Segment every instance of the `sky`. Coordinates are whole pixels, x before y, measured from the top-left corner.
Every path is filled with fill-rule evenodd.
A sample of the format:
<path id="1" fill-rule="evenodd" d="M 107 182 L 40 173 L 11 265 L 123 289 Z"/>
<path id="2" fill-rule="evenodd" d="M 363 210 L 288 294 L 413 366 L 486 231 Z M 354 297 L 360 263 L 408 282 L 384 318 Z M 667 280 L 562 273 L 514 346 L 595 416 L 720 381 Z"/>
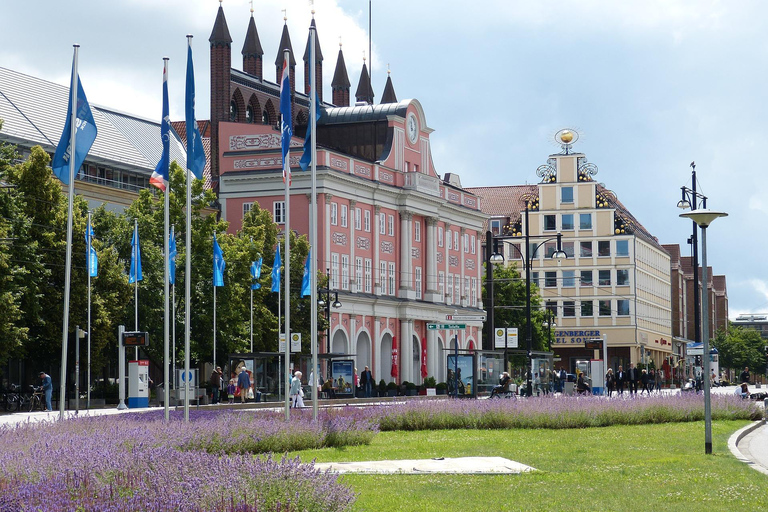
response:
<path id="1" fill-rule="evenodd" d="M 254 0 L 253 13 L 264 52 L 264 77 L 272 82 L 284 15 L 297 57 L 297 81 L 303 85 L 303 54 L 313 7 L 323 56 L 324 98 L 331 99 L 330 85 L 340 41 L 354 94 L 365 54 L 371 70 L 376 103 L 380 99 L 389 68 L 398 99 L 417 98 L 424 107 L 437 173 L 458 173 L 464 187 L 497 186 L 538 182 L 535 169 L 560 150 L 553 137 L 559 129 L 574 128 L 581 136 L 573 148 L 599 167 L 595 179 L 605 185 L 662 244 L 681 244 L 682 255 L 690 255 L 691 221 L 679 218 L 680 187 L 691 186 L 691 162 L 695 160 L 699 192 L 707 196 L 707 207 L 730 214 L 714 222 L 707 231 L 707 258 L 716 275 L 726 275 L 731 319 L 742 313 L 768 313 L 767 237 L 761 231 L 768 216 L 768 183 L 759 157 L 761 140 L 768 137 L 768 102 L 763 99 L 768 78 L 768 22 L 763 1 L 669 0 L 622 1 L 486 0 L 477 3 L 454 0 L 309 0 Z M 193 34 L 198 120 L 209 117 L 209 39 L 219 4 L 218 0 L 74 0 L 55 2 L 3 0 L 4 25 L 0 35 L 0 66 L 68 86 L 74 43 L 79 44 L 79 74 L 90 102 L 159 121 L 161 110 L 162 57 L 169 57 L 171 119 L 183 121 L 184 73 L 186 62 L 186 34 Z M 241 51 L 250 14 L 247 0 L 222 0 L 232 40 L 232 67 L 242 69 Z M 371 6 L 372 59 L 368 52 L 369 2 Z"/>

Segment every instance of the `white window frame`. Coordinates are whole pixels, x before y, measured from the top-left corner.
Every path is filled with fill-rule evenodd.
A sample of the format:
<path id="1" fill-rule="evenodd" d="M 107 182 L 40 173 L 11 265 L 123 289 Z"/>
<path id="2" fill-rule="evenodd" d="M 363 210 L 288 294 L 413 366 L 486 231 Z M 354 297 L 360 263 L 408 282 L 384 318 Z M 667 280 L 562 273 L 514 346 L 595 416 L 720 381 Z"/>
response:
<path id="1" fill-rule="evenodd" d="M 449 273 L 448 272 L 446 280 L 446 304 L 453 304 L 453 274 Z"/>
<path id="2" fill-rule="evenodd" d="M 249 213 L 252 208 L 254 203 L 252 202 L 246 202 L 242 204 L 242 210 L 243 218 Z"/>
<path id="3" fill-rule="evenodd" d="M 465 276 L 464 281 L 464 292 L 463 296 L 465 299 L 465 301 L 469 301 L 470 293 L 470 278 Z"/>
<path id="4" fill-rule="evenodd" d="M 360 208 L 355 208 L 355 230 L 359 232 L 362 228 L 362 212 Z"/>
<path id="5" fill-rule="evenodd" d="M 285 224 L 285 201 L 273 201 L 273 219 L 276 224 Z"/>
<path id="6" fill-rule="evenodd" d="M 339 253 L 331 253 L 331 288 L 335 289 L 339 288 Z"/>
<path id="7" fill-rule="evenodd" d="M 369 258 L 365 258 L 365 293 L 372 293 L 372 260 Z"/>
<path id="8" fill-rule="evenodd" d="M 461 304 L 461 276 L 458 274 L 454 274 L 454 304 Z"/>
<path id="9" fill-rule="evenodd" d="M 349 290 L 350 286 L 350 258 L 348 254 L 341 254 L 341 289 L 345 290 Z"/>
<path id="10" fill-rule="evenodd" d="M 457 230 L 453 231 L 453 247 L 454 251 L 459 251 L 459 232 L 460 231 Z"/>
<path id="11" fill-rule="evenodd" d="M 471 278 L 470 301 L 470 307 L 476 307 L 477 303 L 477 278 L 473 277 Z"/>
<path id="12" fill-rule="evenodd" d="M 380 295 L 387 295 L 387 286 L 388 282 L 387 273 L 387 261 L 380 261 Z"/>
<path id="13" fill-rule="evenodd" d="M 463 240 L 462 240 L 464 247 L 464 253 L 469 253 L 469 236 L 466 232 L 463 236 Z"/>
<path id="14" fill-rule="evenodd" d="M 396 283 L 395 262 L 389 262 L 389 295 L 395 295 Z"/>
<path id="15" fill-rule="evenodd" d="M 415 281 L 416 299 L 422 299 L 422 267 L 415 267 L 414 271 Z"/>
<path id="16" fill-rule="evenodd" d="M 388 234 L 389 236 L 393 236 L 395 235 L 394 222 L 394 215 L 388 215 L 387 219 L 388 229 Z"/>
<path id="17" fill-rule="evenodd" d="M 439 296 L 441 300 L 445 301 L 445 274 L 443 271 L 439 271 L 438 276 L 438 288 Z"/>
<path id="18" fill-rule="evenodd" d="M 449 251 L 452 249 L 452 233 L 450 229 L 446 229 L 446 246 Z"/>
<path id="19" fill-rule="evenodd" d="M 359 294 L 363 289 L 363 258 L 357 257 L 355 261 L 355 280 L 356 290 Z"/>
<path id="20" fill-rule="evenodd" d="M 364 215 L 364 228 L 365 232 L 370 232 L 371 230 L 371 214 L 370 210 L 365 210 Z"/>
<path id="21" fill-rule="evenodd" d="M 338 224 L 338 204 L 334 202 L 332 202 L 330 206 L 330 221 L 331 225 L 335 225 L 334 226 Z"/>
<path id="22" fill-rule="evenodd" d="M 380 213 L 379 216 L 379 233 L 382 235 L 386 234 L 386 214 L 384 213 Z"/>
<path id="23" fill-rule="evenodd" d="M 341 227 L 348 227 L 348 206 L 344 204 L 341 205 L 340 221 Z"/>
<path id="24" fill-rule="evenodd" d="M 438 245 L 439 247 L 443 247 L 444 242 L 443 233 L 443 227 L 441 226 L 439 227 L 438 228 Z"/>
<path id="25" fill-rule="evenodd" d="M 476 254 L 476 245 L 477 247 L 476 239 L 475 235 L 471 235 L 471 254 Z"/>
<path id="26" fill-rule="evenodd" d="M 420 221 L 416 220 L 415 222 L 414 220 L 414 236 L 415 242 L 420 242 L 421 240 L 421 225 Z"/>

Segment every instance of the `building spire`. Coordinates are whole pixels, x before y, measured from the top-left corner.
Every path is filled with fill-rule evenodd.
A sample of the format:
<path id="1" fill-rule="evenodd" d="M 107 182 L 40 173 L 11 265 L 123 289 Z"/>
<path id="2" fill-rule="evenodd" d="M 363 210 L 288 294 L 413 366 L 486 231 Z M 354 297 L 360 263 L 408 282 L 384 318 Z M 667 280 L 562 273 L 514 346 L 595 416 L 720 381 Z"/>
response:
<path id="1" fill-rule="evenodd" d="M 390 74 L 389 64 L 387 72 L 388 76 L 382 96 L 380 103 L 382 104 L 393 103 L 397 103 L 397 100 Z"/>
<path id="2" fill-rule="evenodd" d="M 220 1 L 220 5 L 212 32 L 209 41 L 212 47 L 215 46 L 230 46 L 232 41 L 228 28 L 224 13 L 221 4 L 221 0 Z"/>
<path id="3" fill-rule="evenodd" d="M 253 15 L 253 2 L 251 1 L 251 15 L 248 26 L 244 45 L 242 49 L 243 63 L 243 71 L 249 74 L 257 77 L 263 79 L 263 51 Z"/>
<path id="4" fill-rule="evenodd" d="M 350 102 L 350 84 L 343 55 L 341 39 L 340 37 L 339 47 L 339 51 L 335 70 L 331 85 L 332 87 L 332 98 L 333 104 L 339 107 L 348 107 Z"/>
<path id="5" fill-rule="evenodd" d="M 372 105 L 373 103 L 374 94 L 370 82 L 370 78 L 367 67 L 365 63 L 365 55 L 363 58 L 363 65 L 360 76 L 358 87 L 355 96 L 357 102 L 363 102 Z"/>
<path id="6" fill-rule="evenodd" d="M 316 70 L 316 82 L 315 87 L 318 93 L 319 98 L 322 102 L 322 64 L 323 58 L 321 50 L 314 17 L 314 9 L 310 29 L 315 29 L 315 42 L 314 51 Z M 307 43 L 305 48 L 305 52 L 303 57 L 304 65 L 304 74 L 305 94 L 310 95 L 310 69 L 310 35 L 308 35 Z"/>

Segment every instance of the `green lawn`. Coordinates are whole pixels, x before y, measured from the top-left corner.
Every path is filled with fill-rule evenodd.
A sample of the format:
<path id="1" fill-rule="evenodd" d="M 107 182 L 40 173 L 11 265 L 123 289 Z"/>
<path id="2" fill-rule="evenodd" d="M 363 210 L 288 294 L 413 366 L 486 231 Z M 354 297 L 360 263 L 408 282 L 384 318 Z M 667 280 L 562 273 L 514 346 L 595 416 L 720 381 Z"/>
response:
<path id="1" fill-rule="evenodd" d="M 475 456 L 500 456 L 532 466 L 539 471 L 518 475 L 345 475 L 342 480 L 360 494 L 354 510 L 377 512 L 402 511 L 551 511 L 566 512 L 646 510 L 659 511 L 768 511 L 768 477 L 737 461 L 727 449 L 727 438 L 748 421 L 715 421 L 713 425 L 714 456 L 704 456 L 704 431 L 702 422 L 564 430 L 529 430 L 384 432 L 377 435 L 370 446 L 296 452 L 304 461 L 316 458 L 317 462 Z"/>

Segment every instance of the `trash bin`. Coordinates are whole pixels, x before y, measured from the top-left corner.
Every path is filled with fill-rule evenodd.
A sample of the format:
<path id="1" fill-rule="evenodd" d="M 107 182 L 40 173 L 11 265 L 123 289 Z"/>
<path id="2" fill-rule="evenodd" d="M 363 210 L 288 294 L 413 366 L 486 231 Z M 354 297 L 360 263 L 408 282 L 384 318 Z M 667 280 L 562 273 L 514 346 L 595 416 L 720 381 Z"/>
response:
<path id="1" fill-rule="evenodd" d="M 567 396 L 573 396 L 575 391 L 575 383 L 573 382 L 565 382 L 564 385 L 564 394 Z"/>

